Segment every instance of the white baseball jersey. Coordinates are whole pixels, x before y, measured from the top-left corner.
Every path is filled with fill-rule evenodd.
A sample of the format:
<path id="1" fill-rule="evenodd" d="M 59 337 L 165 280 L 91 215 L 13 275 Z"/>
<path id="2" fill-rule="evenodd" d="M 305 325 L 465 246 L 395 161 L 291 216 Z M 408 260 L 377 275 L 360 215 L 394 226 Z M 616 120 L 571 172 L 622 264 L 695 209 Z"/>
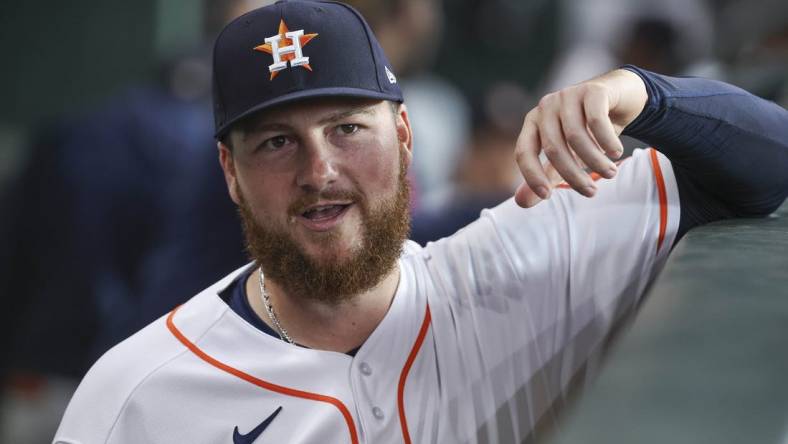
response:
<path id="1" fill-rule="evenodd" d="M 590 200 L 570 190 L 555 190 L 552 198 L 530 209 L 519 208 L 511 199 L 482 214 L 480 219 L 452 236 L 421 248 L 409 244 L 399 262 L 401 279 L 389 311 L 355 356 L 294 346 L 269 335 L 248 324 L 218 296 L 244 269 L 234 272 L 106 353 L 86 375 L 67 409 L 54 443 L 113 443 L 433 443 L 522 442 L 554 403 L 561 400 L 572 378 L 601 345 L 616 320 L 632 309 L 666 258 L 679 224 L 679 196 L 669 160 L 652 149 L 638 151 L 621 165 L 615 180 L 598 180 L 598 194 Z"/>

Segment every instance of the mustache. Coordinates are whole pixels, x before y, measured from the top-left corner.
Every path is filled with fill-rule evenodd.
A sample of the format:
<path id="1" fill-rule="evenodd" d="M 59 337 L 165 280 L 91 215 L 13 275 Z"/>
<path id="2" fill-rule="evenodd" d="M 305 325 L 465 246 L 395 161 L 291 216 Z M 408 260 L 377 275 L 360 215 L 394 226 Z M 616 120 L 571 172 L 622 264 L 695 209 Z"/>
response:
<path id="1" fill-rule="evenodd" d="M 328 190 L 319 192 L 309 192 L 301 196 L 289 205 L 288 210 L 288 215 L 293 216 L 297 216 L 303 214 L 307 208 L 321 201 L 344 201 L 354 203 L 364 203 L 365 199 L 359 192 L 348 190 Z"/>

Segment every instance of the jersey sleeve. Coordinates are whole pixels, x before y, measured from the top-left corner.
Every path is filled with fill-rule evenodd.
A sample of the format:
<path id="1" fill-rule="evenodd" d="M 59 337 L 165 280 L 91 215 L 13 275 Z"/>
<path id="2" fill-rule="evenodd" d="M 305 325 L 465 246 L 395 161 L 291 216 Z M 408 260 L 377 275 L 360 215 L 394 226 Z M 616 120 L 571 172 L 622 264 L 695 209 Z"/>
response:
<path id="1" fill-rule="evenodd" d="M 578 371 L 601 346 L 617 319 L 633 308 L 664 262 L 678 227 L 680 210 L 675 178 L 669 161 L 654 149 L 636 150 L 632 157 L 622 162 L 617 176 L 611 180 L 599 179 L 596 197 L 588 199 L 569 189 L 556 189 L 552 198 L 528 209 L 520 208 L 510 199 L 497 207 L 483 212 L 480 219 L 449 238 L 428 245 L 425 250 L 437 290 L 430 303 L 433 314 L 439 362 L 461 362 L 461 370 L 450 369 L 443 371 L 444 387 L 457 386 L 491 394 L 481 398 L 479 411 L 500 412 L 493 418 L 467 418 L 468 422 L 495 421 L 503 408 L 512 414 L 509 418 L 523 418 L 532 422 L 519 429 L 529 431 L 557 398 L 561 397 Z"/>
<path id="2" fill-rule="evenodd" d="M 113 429 L 120 420 L 136 391 L 143 384 L 147 377 L 170 360 L 180 355 L 184 349 L 169 335 L 164 324 L 164 318 L 160 318 L 131 337 L 112 348 L 95 363 L 84 377 L 70 401 L 54 438 L 51 444 L 125 444 L 135 441 L 130 437 L 113 435 Z"/>
<path id="3" fill-rule="evenodd" d="M 599 179 L 597 183 L 599 191 L 594 198 L 586 198 L 568 188 L 562 189 L 543 208 L 523 209 L 510 201 L 484 213 L 483 217 L 491 220 L 502 247 L 499 253 L 511 268 L 516 282 L 521 282 L 527 308 L 540 310 L 529 321 L 537 333 L 554 328 L 552 318 L 560 318 L 590 321 L 597 315 L 608 310 L 632 305 L 656 274 L 665 260 L 678 227 L 680 212 L 678 190 L 670 163 L 662 154 L 653 149 L 635 151 L 634 155 L 621 163 L 619 175 L 613 180 Z M 570 326 L 569 332 L 577 335 L 579 329 Z M 584 306 L 590 310 L 574 310 Z"/>

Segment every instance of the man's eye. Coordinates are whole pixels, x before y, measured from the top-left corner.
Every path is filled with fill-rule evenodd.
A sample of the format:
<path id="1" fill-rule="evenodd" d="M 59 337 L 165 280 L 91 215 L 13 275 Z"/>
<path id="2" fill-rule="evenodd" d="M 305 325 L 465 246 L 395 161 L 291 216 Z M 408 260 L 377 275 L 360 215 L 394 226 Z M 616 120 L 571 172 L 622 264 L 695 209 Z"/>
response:
<path id="1" fill-rule="evenodd" d="M 338 129 L 342 134 L 346 134 L 347 135 L 352 134 L 358 131 L 359 127 L 359 125 L 355 124 L 341 124 L 343 125 L 339 125 Z"/>
<path id="2" fill-rule="evenodd" d="M 266 140 L 261 144 L 261 148 L 272 150 L 275 150 L 281 148 L 287 144 L 288 140 L 286 136 L 281 135 L 270 138 Z"/>

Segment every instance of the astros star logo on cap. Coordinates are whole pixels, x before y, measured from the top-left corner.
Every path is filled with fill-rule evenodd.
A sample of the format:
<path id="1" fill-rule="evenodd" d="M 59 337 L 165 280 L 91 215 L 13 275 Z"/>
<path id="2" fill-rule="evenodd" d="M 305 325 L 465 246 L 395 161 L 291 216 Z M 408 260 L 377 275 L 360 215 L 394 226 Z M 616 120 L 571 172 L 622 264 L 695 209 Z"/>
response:
<path id="1" fill-rule="evenodd" d="M 312 72 L 309 62 L 309 57 L 304 56 L 302 49 L 315 37 L 319 35 L 316 33 L 304 34 L 304 30 L 290 31 L 289 30 L 283 19 L 281 19 L 279 26 L 278 34 L 264 39 L 266 43 L 253 48 L 254 50 L 267 53 L 273 55 L 273 63 L 269 65 L 270 77 L 271 81 L 278 75 L 279 71 L 284 70 L 289 62 L 291 67 L 295 67 L 300 66 Z M 284 46 L 280 45 L 284 39 Z"/>

